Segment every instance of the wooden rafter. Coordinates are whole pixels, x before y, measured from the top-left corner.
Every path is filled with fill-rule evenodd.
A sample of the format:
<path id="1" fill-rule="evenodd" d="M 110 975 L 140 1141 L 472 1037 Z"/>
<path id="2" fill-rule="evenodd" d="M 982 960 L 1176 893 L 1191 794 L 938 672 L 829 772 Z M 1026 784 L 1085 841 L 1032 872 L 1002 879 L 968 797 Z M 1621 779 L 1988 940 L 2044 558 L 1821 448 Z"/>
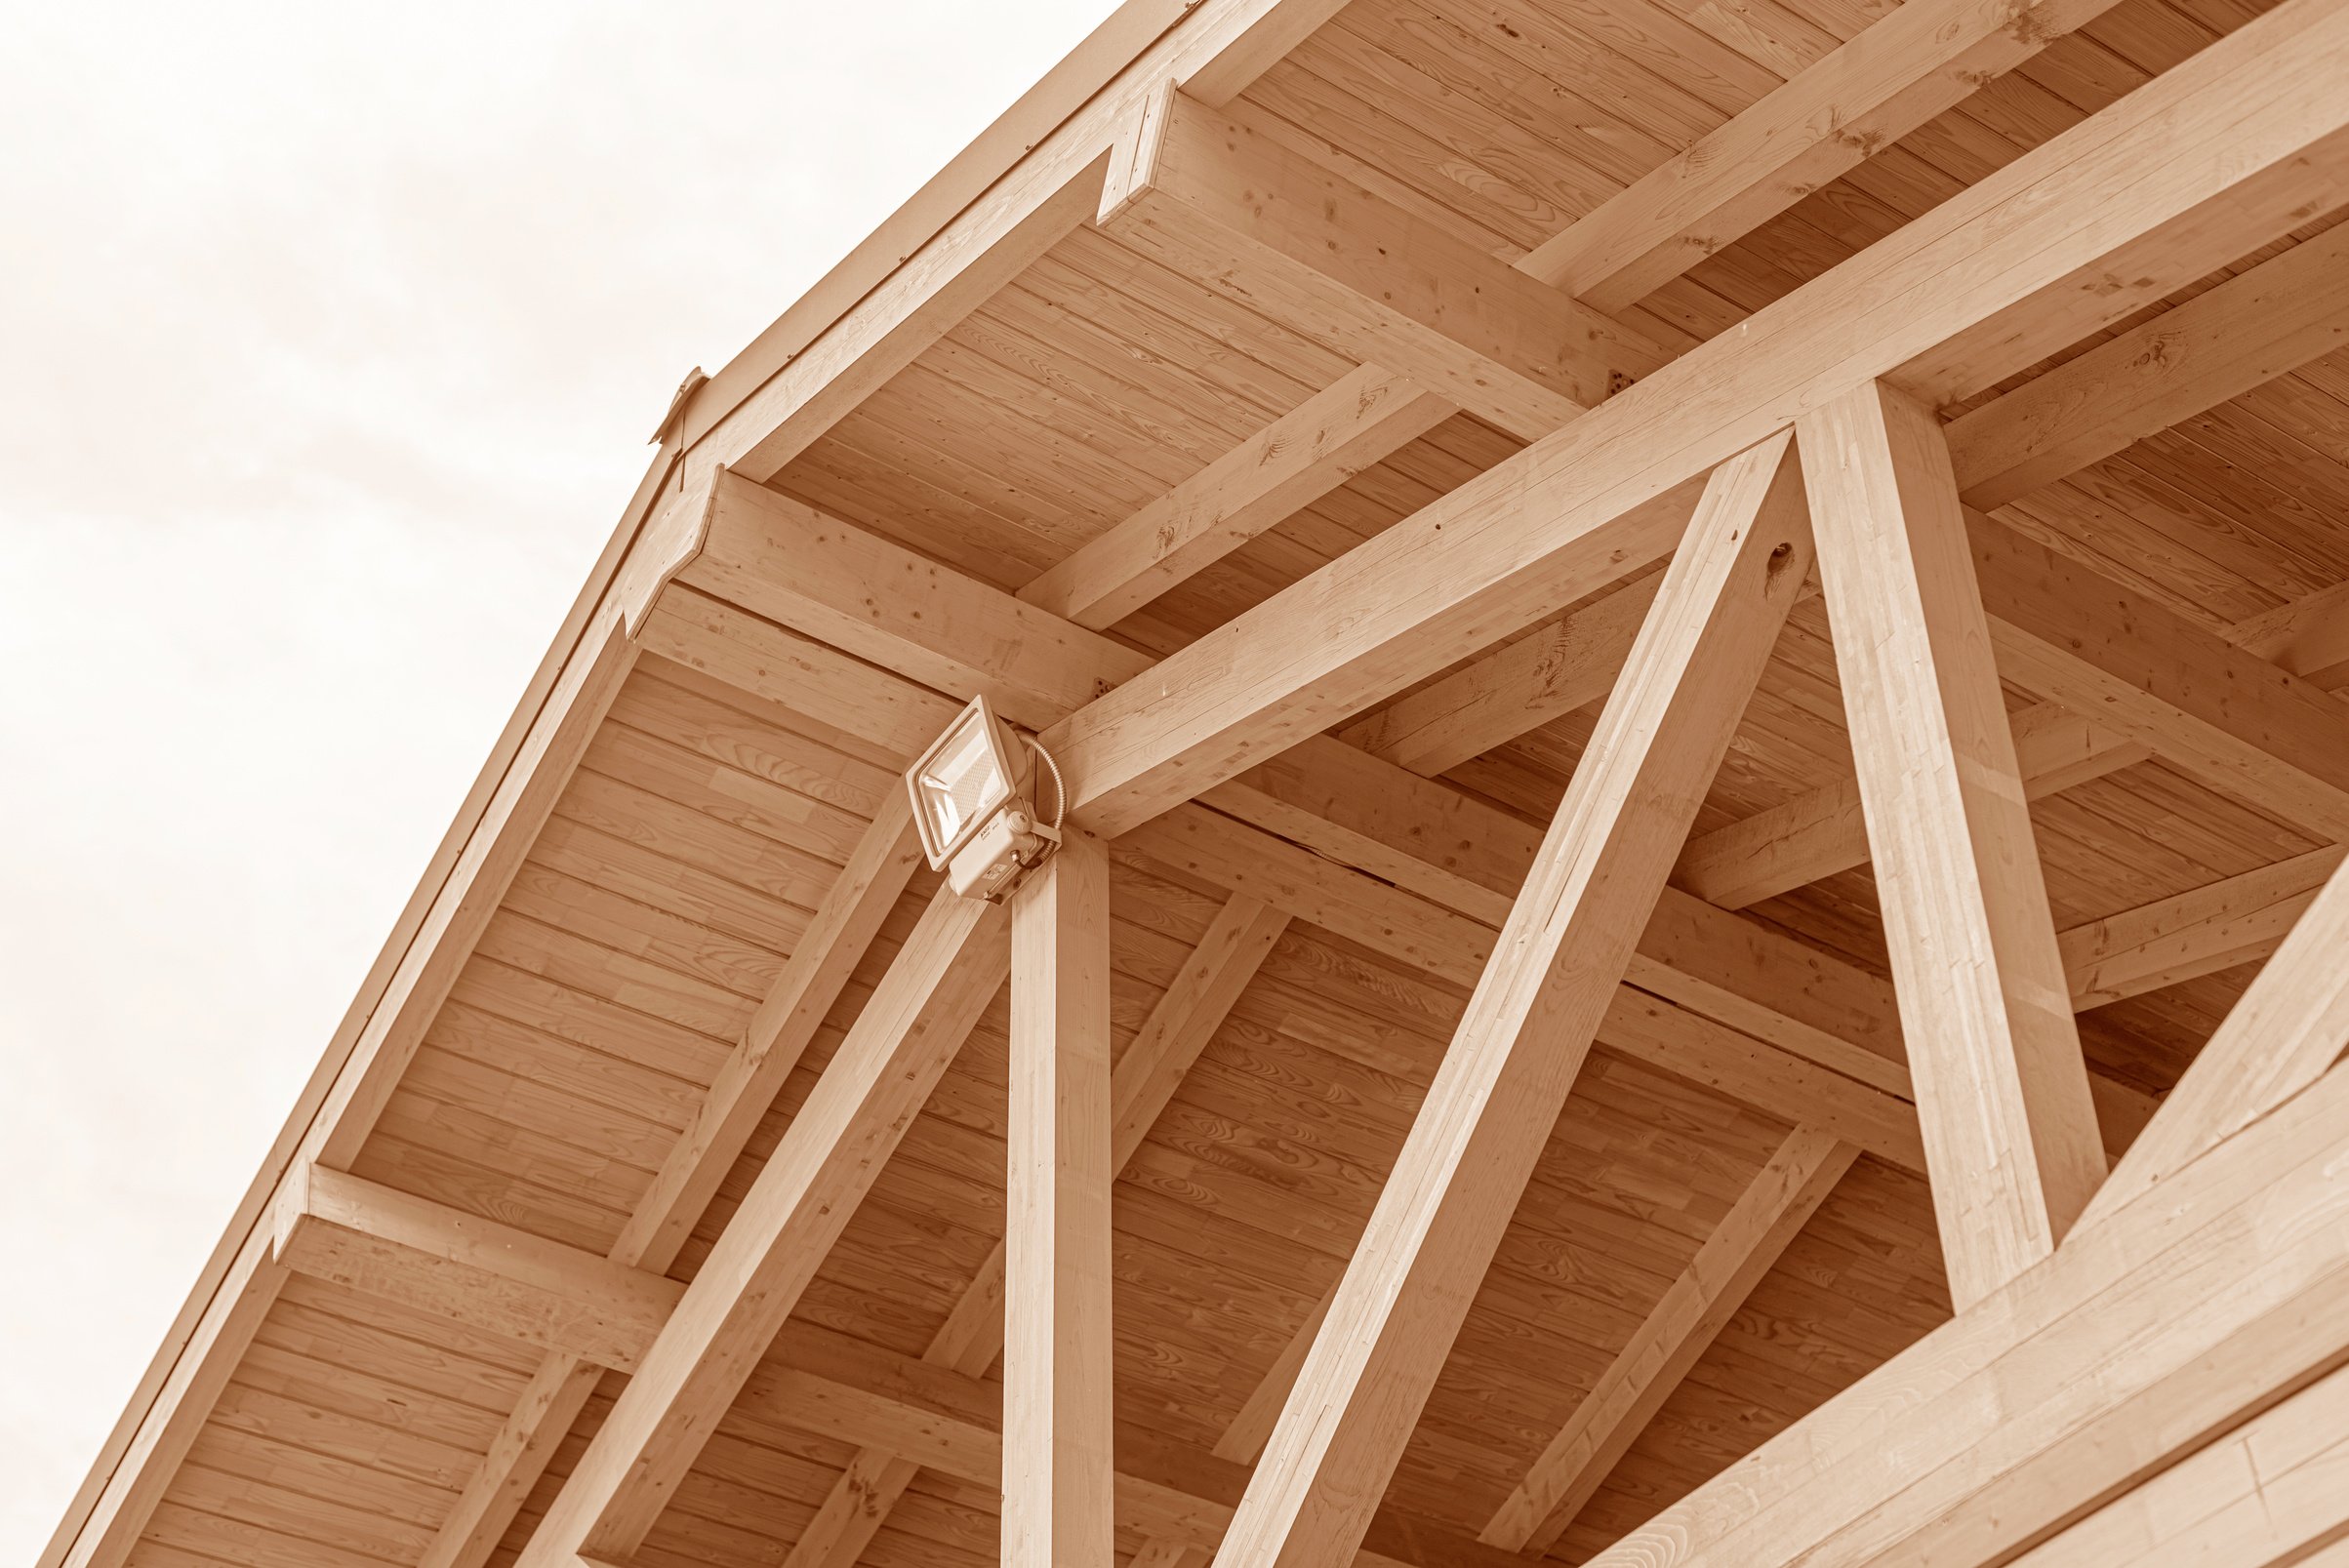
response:
<path id="1" fill-rule="evenodd" d="M 1344 1563 L 1358 1542 L 1596 1033 L 1619 974 L 1809 566 L 1809 528 L 1784 435 L 1729 462 L 1712 478 L 1620 681 L 1418 1115 L 1217 1559 L 1222 1564 Z"/>
<path id="2" fill-rule="evenodd" d="M 1020 590 L 1020 599 L 1092 629 L 1108 627 L 1438 424 L 1454 407 L 1402 376 L 1367 364 L 1346 375 L 1049 569 Z"/>
<path id="3" fill-rule="evenodd" d="M 1603 310 L 1621 310 L 1768 221 L 2105 11 L 2114 0 L 2045 0 L 2020 7 L 1978 0 L 1929 0 L 1888 14 L 1528 254 L 1523 268 Z"/>
<path id="4" fill-rule="evenodd" d="M 1930 411 L 1901 393 L 1874 384 L 1837 398 L 1797 425 L 1835 647 L 1952 1294 L 1962 1310 L 2046 1255 L 2078 1217 L 2107 1170 L 2045 893 L 1946 442 Z"/>
<path id="5" fill-rule="evenodd" d="M 2082 1010 L 2140 994 L 2267 956 L 2281 944 L 2344 859 L 2341 846 L 2329 846 L 2062 931 L 2058 937 L 2075 1009 Z"/>
<path id="6" fill-rule="evenodd" d="M 1677 1277 L 1481 1532 L 1480 1540 L 1514 1550 L 1543 1552 L 1551 1548 L 1656 1413 L 1848 1169 L 1860 1150 L 1824 1133 L 1799 1126 L 1773 1153 L 1682 1272 Z"/>

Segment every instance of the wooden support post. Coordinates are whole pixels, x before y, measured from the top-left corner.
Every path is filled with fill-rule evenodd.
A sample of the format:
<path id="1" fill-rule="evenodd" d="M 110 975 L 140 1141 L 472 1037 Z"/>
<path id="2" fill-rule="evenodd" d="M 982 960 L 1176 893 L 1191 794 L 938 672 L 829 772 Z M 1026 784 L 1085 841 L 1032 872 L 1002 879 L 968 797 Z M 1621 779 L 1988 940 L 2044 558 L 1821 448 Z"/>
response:
<path id="1" fill-rule="evenodd" d="M 1229 899 L 1120 1059 L 1111 1078 L 1111 1144 L 1114 1168 L 1122 1170 L 1288 924 L 1288 915 L 1248 897 Z M 784 1568 L 852 1568 L 917 1471 L 918 1466 L 888 1449 L 867 1448 L 856 1454 L 787 1559 Z M 1005 1343 L 1006 1248 L 998 1242 L 924 1352 L 923 1360 L 978 1378 L 987 1371 Z"/>
<path id="2" fill-rule="evenodd" d="M 2106 1168 L 2075 1026 L 1946 445 L 1928 408 L 1874 383 L 1838 398 L 1799 424 L 1802 466 L 1816 523 L 1824 586 L 1951 1289 L 1961 1310 L 2048 1254 L 2091 1196 Z"/>
<path id="3" fill-rule="evenodd" d="M 1580 1066 L 1675 854 L 1766 660 L 1811 557 L 1800 481 L 1783 433 L 1723 464 L 1713 477 L 1620 681 L 1460 1024 L 1216 1561 L 1225 1568 L 1319 1568 L 1348 1561 L 1360 1540 Z"/>
<path id="4" fill-rule="evenodd" d="M 1110 1186 L 1113 1182 L 1108 855 L 1101 841 L 1073 828 L 1060 848 L 1013 893 L 1006 1239 L 1004 1462 L 1001 1562 L 1008 1568 L 1110 1568 L 1114 1561 L 1113 1364 Z"/>
<path id="5" fill-rule="evenodd" d="M 1816 1129 L 1798 1127 L 1771 1156 L 1681 1274 L 1677 1278 L 1478 1537 L 1489 1545 L 1537 1553 L 1548 1551 L 1857 1157 L 1859 1149 Z"/>

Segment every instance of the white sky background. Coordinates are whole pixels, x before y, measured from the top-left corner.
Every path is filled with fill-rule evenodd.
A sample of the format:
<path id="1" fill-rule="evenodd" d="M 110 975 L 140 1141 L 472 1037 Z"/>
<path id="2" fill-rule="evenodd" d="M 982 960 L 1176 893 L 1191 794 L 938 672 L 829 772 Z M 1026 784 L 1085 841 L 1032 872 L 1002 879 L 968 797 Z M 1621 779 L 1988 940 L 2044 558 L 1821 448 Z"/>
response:
<path id="1" fill-rule="evenodd" d="M 715 370 L 1110 11 L 1113 0 L 714 4 L 20 4 L 0 6 L 0 1562 L 35 1557 L 193 1280 L 649 459 L 644 439 L 691 365 Z"/>

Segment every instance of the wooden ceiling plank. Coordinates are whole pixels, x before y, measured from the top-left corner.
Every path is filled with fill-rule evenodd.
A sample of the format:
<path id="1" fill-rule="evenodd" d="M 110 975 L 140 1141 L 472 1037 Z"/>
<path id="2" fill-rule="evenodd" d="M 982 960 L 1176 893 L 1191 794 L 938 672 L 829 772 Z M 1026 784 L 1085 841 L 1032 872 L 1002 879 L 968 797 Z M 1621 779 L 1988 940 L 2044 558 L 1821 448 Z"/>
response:
<path id="1" fill-rule="evenodd" d="M 736 1047 L 725 1061 L 611 1251 L 615 1264 L 660 1271 L 668 1269 L 833 1005 L 919 864 L 920 854 L 905 791 L 892 787 L 880 792 L 875 813 Z M 601 1372 L 596 1360 L 559 1352 L 540 1367 L 420 1568 L 482 1568 L 594 1389 Z"/>
<path id="2" fill-rule="evenodd" d="M 1661 164 L 1533 251 L 1519 264 L 1529 273 L 1603 310 L 1621 310 L 1837 180 L 1880 150 L 1973 95 L 1986 80 L 2012 69 L 2054 40 L 2101 15 L 2114 0 L 2045 0 L 2019 8 L 1993 0 L 1933 0 L 1895 10 Z"/>
<path id="3" fill-rule="evenodd" d="M 1011 896 L 1011 1000 L 1004 1306 L 1003 1493 L 1000 1561 L 1007 1568 L 1112 1568 L 1114 1562 L 1111 1188 L 1117 1171 L 1112 1148 L 1109 858 L 1101 841 L 1072 827 L 1057 849 Z"/>
<path id="4" fill-rule="evenodd" d="M 1453 404 L 1376 365 L 1362 365 L 1230 449 L 1195 473 L 1034 579 L 1019 592 L 1020 599 L 1091 629 L 1107 628 L 1438 425 L 1454 411 Z"/>
<path id="5" fill-rule="evenodd" d="M 1879 383 L 1843 395 L 1798 423 L 1798 437 L 1819 543 L 1820 569 L 1880 892 L 1883 921 L 1952 1294 L 1961 1310 L 2048 1254 L 2086 1205 L 2107 1169 L 1993 655 L 1989 623 L 1969 562 L 1965 522 L 1938 421 L 1918 401 Z"/>
<path id="6" fill-rule="evenodd" d="M 1432 221 L 1402 210 L 1170 87 L 1152 107 L 1128 162 L 1113 163 L 1098 224 L 1124 244 L 1282 321 L 1358 365 L 1378 365 L 1525 440 L 1547 434 L 1665 360 L 1664 351 L 1632 331 L 1502 262 Z"/>
<path id="7" fill-rule="evenodd" d="M 2336 90 L 2349 23 L 2323 0 L 2288 0 L 2162 78 L 2005 168 L 1901 231 L 1754 315 L 1738 332 L 1697 346 L 1559 430 L 1164 661 L 1154 679 L 1110 692 L 1044 736 L 1068 774 L 1076 817 L 1111 835 L 1430 674 L 1670 551 L 1685 520 L 1691 475 L 1766 436 L 1835 390 L 1895 372 L 1951 396 L 1990 384 L 2349 196 L 2349 104 Z M 2108 261 L 2127 261 L 2126 281 L 2105 294 L 2074 285 Z"/>
<path id="8" fill-rule="evenodd" d="M 1799 1125 L 1772 1154 L 1681 1273 L 1677 1277 L 1481 1532 L 1478 1539 L 1509 1550 L 1548 1551 L 1843 1175 L 1860 1150 L 1828 1133 Z"/>
<path id="9" fill-rule="evenodd" d="M 1117 1063 L 1110 1078 L 1112 1170 L 1122 1171 L 1200 1053 L 1214 1036 L 1290 921 L 1285 912 L 1236 894 L 1224 904 Z M 857 1452 L 787 1559 L 784 1568 L 852 1568 L 921 1467 L 889 1450 L 867 1448 Z M 998 1241 L 924 1352 L 923 1360 L 978 1377 L 986 1373 L 1005 1345 L 1006 1246 Z"/>
<path id="10" fill-rule="evenodd" d="M 548 1511 L 522 1560 L 526 1568 L 562 1563 L 581 1553 L 626 1556 L 635 1549 L 817 1267 L 990 998 L 999 988 L 1008 954 L 998 908 L 941 890 L 890 966 L 652 1348 Z"/>
<path id="11" fill-rule="evenodd" d="M 2337 868 L 2230 1012 L 2099 1192 L 2084 1218 L 2101 1222 L 2315 1081 L 2332 1065 L 2349 1040 L 2349 965 L 2341 960 L 2349 945 L 2349 877 Z"/>
<path id="12" fill-rule="evenodd" d="M 1595 1034 L 1679 842 L 1728 742 L 1809 564 L 1808 526 L 1784 434 L 1726 463 L 1711 480 L 1589 752 L 1598 764 L 1578 771 L 1369 1222 L 1217 1559 L 1297 1568 L 1345 1562 L 1358 1544 Z"/>

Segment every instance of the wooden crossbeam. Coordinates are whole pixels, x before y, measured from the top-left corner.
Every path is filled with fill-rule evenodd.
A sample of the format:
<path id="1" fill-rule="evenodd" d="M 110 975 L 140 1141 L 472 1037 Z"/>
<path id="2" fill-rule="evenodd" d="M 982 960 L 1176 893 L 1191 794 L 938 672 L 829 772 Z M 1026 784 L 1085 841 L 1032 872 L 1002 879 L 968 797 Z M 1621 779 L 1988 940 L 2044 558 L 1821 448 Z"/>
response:
<path id="1" fill-rule="evenodd" d="M 2250 801 L 2337 842 L 2349 836 L 2349 706 L 2190 621 L 1975 511 L 1964 514 L 1974 572 L 1994 612 L 1990 626 L 2000 672 L 2017 684 L 2062 704 L 2223 792 Z"/>
<path id="2" fill-rule="evenodd" d="M 707 495 L 702 554 L 685 562 L 645 621 L 645 645 L 755 690 L 800 691 L 802 671 L 819 670 L 836 705 L 827 720 L 913 754 L 953 716 L 955 702 L 879 674 L 874 665 L 961 698 L 982 691 L 1009 717 L 1047 724 L 1103 687 L 1131 682 L 1152 665 L 1148 657 L 761 487 L 721 474 Z M 1297 864 L 1296 851 L 1274 833 L 1498 928 L 1533 862 L 1540 833 L 1518 819 L 1326 737 L 1316 736 L 1209 793 L 1209 802 L 1267 830 L 1249 836 L 1250 889 L 1273 867 Z M 1779 965 L 1750 965 L 1736 987 L 1765 1003 L 1724 1021 L 1767 1034 L 1768 988 L 1807 971 L 1807 950 L 1785 941 Z M 1293 878 L 1282 893 L 1254 896 L 1354 935 L 1361 922 L 1338 900 L 1301 905 Z M 1673 963 L 1702 980 L 1709 940 L 1681 941 Z M 1439 944 L 1452 954 L 1490 939 L 1490 930 Z M 1715 938 L 1757 941 L 1735 922 L 1708 927 Z M 1441 970 L 1447 959 L 1434 952 L 1404 959 Z M 836 636 L 852 659 L 806 638 Z M 735 595 L 756 618 L 731 610 L 715 593 Z"/>
<path id="3" fill-rule="evenodd" d="M 1525 440 L 1547 434 L 1664 361 L 1665 353 L 1639 334 L 1493 258 L 1442 226 L 1404 211 L 1170 87 L 1123 159 L 1113 164 L 1098 222 L 1122 243 L 1264 311 L 1357 364 L 1379 366 Z"/>
<path id="4" fill-rule="evenodd" d="M 1785 803 L 1692 839 L 1675 869 L 1675 885 L 1724 907 L 1742 907 L 1867 862 L 1866 835 L 1855 780 L 1820 787 Z M 2115 733 L 2060 704 L 2043 703 L 2010 717 L 2025 792 L 2032 799 L 2043 798 L 2145 760 L 2154 748 Z M 2331 691 L 2349 683 L 2349 592 L 2329 589 L 2237 623 L 2223 633 L 2226 640 L 2320 689 Z"/>
<path id="5" fill-rule="evenodd" d="M 989 1000 L 1000 986 L 1009 955 L 1000 909 L 941 889 L 881 980 L 622 1396 L 556 1498 L 521 1559 L 527 1568 L 569 1563 L 580 1554 L 625 1557 L 635 1549 L 793 1305 Z"/>
<path id="6" fill-rule="evenodd" d="M 1969 505 L 1992 510 L 2349 343 L 2349 231 L 2338 225 L 2243 272 L 1953 422 L 1948 431 L 1958 481 Z"/>
<path id="7" fill-rule="evenodd" d="M 1990 0 L 1929 0 L 1886 15 L 1599 206 L 1521 260 L 1523 269 L 1604 310 L 1620 311 L 1803 199 L 2103 12 L 2114 0 L 2046 0 L 2018 7 Z"/>
<path id="8" fill-rule="evenodd" d="M 2349 104 L 2336 90 L 2349 51 L 2349 22 L 2329 0 L 2288 0 L 2141 89 L 2009 164 L 1906 227 L 1898 244 L 1872 247 L 1754 314 L 1737 332 L 1702 343 L 1577 420 L 1164 661 L 1152 681 L 1119 687 L 1045 734 L 1069 778 L 1076 816 L 1114 835 L 1669 552 L 1694 501 L 1693 475 L 1784 426 L 1835 390 L 1888 376 L 1934 401 L 1967 396 L 2349 198 Z M 2111 288 L 2077 286 L 2095 268 Z M 2008 265 L 1980 264 L 1991 244 Z M 2205 220 L 2223 201 L 2226 222 Z"/>
<path id="9" fill-rule="evenodd" d="M 1415 1121 L 1216 1560 L 1294 1568 L 1345 1562 L 1358 1543 L 1595 1035 L 1677 847 L 1741 715 L 1809 564 L 1809 531 L 1788 440 L 1782 435 L 1725 464 L 1712 479 L 1618 685 Z"/>
<path id="10" fill-rule="evenodd" d="M 1111 1076 L 1111 1153 L 1114 1168 L 1122 1171 L 1289 922 L 1286 914 L 1242 895 L 1225 903 L 1120 1059 Z M 915 1462 L 886 1449 L 859 1449 L 786 1560 L 785 1568 L 851 1568 L 919 1469 Z M 1005 1343 L 1006 1248 L 998 1242 L 924 1353 L 923 1360 L 976 1377 L 987 1372 Z"/>
<path id="11" fill-rule="evenodd" d="M 2083 1010 L 2144 993 L 2267 956 L 2282 943 L 2345 856 L 2341 846 L 2329 846 L 2065 930 L 2058 937 L 2075 1009 Z"/>
<path id="12" fill-rule="evenodd" d="M 1360 366 L 1246 439 L 1169 491 L 1074 551 L 1021 589 L 1019 598 L 1088 628 L 1108 627 L 1438 424 L 1454 406 L 1404 377 L 1372 365 Z"/>
<path id="13" fill-rule="evenodd" d="M 1114 1561 L 1111 1187 L 1116 1174 L 1112 1139 L 1109 858 L 1100 840 L 1073 829 L 1011 896 L 1012 945 L 1007 1146 L 1003 1511 L 1000 1560 L 1005 1568 L 1112 1568 Z"/>
<path id="14" fill-rule="evenodd" d="M 298 1240 L 287 1252 L 288 1265 L 404 1302 L 451 1321 L 558 1350 L 609 1349 L 637 1364 L 651 1363 L 667 1325 L 642 1322 L 638 1303 L 667 1299 L 672 1318 L 684 1309 L 688 1288 L 650 1271 L 626 1269 L 593 1253 L 531 1237 L 527 1256 L 491 1244 L 477 1218 L 373 1184 L 346 1180 L 315 1202 L 371 1248 L 372 1264 L 363 1271 L 340 1270 L 332 1254 Z M 739 1408 L 747 1419 L 883 1451 L 915 1452 L 948 1474 L 992 1488 L 1003 1472 L 1001 1390 L 981 1378 L 906 1356 L 812 1325 L 789 1324 L 761 1347 L 760 1363 L 748 1371 Z M 1118 1435 L 1118 1452 L 1135 1456 L 1115 1478 L 1117 1518 L 1131 1525 L 1212 1549 L 1245 1476 L 1237 1463 L 1174 1450 L 1129 1428 Z M 1354 1559 L 1369 1568 L 1504 1568 L 1511 1559 L 1470 1540 L 1402 1519 L 1382 1530 L 1385 1541 Z M 620 1307 L 606 1324 L 590 1324 L 580 1307 L 584 1298 Z M 450 1259 L 466 1260 L 467 1267 L 444 1278 Z"/>
<path id="15" fill-rule="evenodd" d="M 1769 1158 L 1687 1266 L 1676 1279 L 1481 1532 L 1478 1539 L 1510 1549 L 1544 1553 L 1554 1546 L 1624 1454 L 1848 1169 L 1859 1149 L 1820 1131 L 1798 1127 Z"/>
<path id="16" fill-rule="evenodd" d="M 1904 1168 L 1924 1170 L 1890 987 L 1788 938 L 1666 888 L 1629 970 L 1638 991 L 1620 991 L 1600 1040 L 1790 1120 L 1816 1121 Z M 1539 831 L 1496 809 L 1438 789 L 1446 813 L 1436 821 L 1379 823 L 1365 813 L 1427 783 L 1391 768 L 1371 788 L 1349 784 L 1324 798 L 1353 804 L 1349 822 L 1401 838 L 1375 877 L 1214 811 L 1182 806 L 1121 841 L 1158 862 L 1328 929 L 1401 963 L 1471 987 L 1539 845 Z M 681 586 L 647 621 L 647 646 L 751 691 L 788 697 L 826 649 Z M 844 726 L 883 746 L 910 731 L 932 736 L 954 714 L 954 704 L 870 664 L 835 655 L 825 672 Z M 2109 1141 L 2125 1146 L 2150 1109 L 2144 1099 L 2102 1077 L 2093 1082 Z"/>
<path id="17" fill-rule="evenodd" d="M 1945 439 L 1929 408 L 1880 383 L 1843 394 L 1797 425 L 1837 659 L 1952 1295 L 1961 1310 L 2046 1256 L 2085 1207 L 2107 1171 L 1982 605 Z"/>
<path id="18" fill-rule="evenodd" d="M 2092 463 L 2130 443 L 2312 361 L 2349 335 L 2349 237 L 2335 228 L 2238 276 L 1954 421 L 1946 431 L 1965 502 L 1985 511 Z M 1367 715 L 1342 732 L 1351 743 L 1421 774 L 1438 774 L 1601 698 L 1626 653 L 1654 582 L 1644 578 L 1492 652 Z M 1682 886 L 1734 907 L 1755 900 L 1747 879 L 1789 876 L 1814 857 L 1852 856 L 1818 875 L 1863 861 L 1857 795 L 1847 788 L 1694 840 L 1679 868 Z M 2109 733 L 2089 751 L 2077 746 L 2082 724 L 2052 709 L 2017 722 L 2027 783 L 2051 791 L 2085 780 L 2084 764 L 2115 770 L 2147 754 Z M 2295 663 L 2267 648 L 2253 649 L 2302 676 L 2349 660 L 2349 636 L 2328 642 L 2323 663 Z M 2047 726 L 2045 762 L 2034 765 L 2031 723 Z M 2237 641 L 2255 634 L 2248 622 Z"/>
<path id="19" fill-rule="evenodd" d="M 566 1349 L 580 1358 L 633 1373 L 685 1288 L 661 1276 L 326 1167 L 304 1166 L 283 1191 L 275 1212 L 272 1252 L 278 1266 L 329 1280 L 430 1315 L 456 1317 L 511 1339 Z"/>
<path id="20" fill-rule="evenodd" d="M 2089 1218 L 2108 1216 L 2308 1086 L 2337 1061 L 2349 1036 L 2349 874 L 2337 868 L 2212 1036 L 2088 1207 Z"/>

